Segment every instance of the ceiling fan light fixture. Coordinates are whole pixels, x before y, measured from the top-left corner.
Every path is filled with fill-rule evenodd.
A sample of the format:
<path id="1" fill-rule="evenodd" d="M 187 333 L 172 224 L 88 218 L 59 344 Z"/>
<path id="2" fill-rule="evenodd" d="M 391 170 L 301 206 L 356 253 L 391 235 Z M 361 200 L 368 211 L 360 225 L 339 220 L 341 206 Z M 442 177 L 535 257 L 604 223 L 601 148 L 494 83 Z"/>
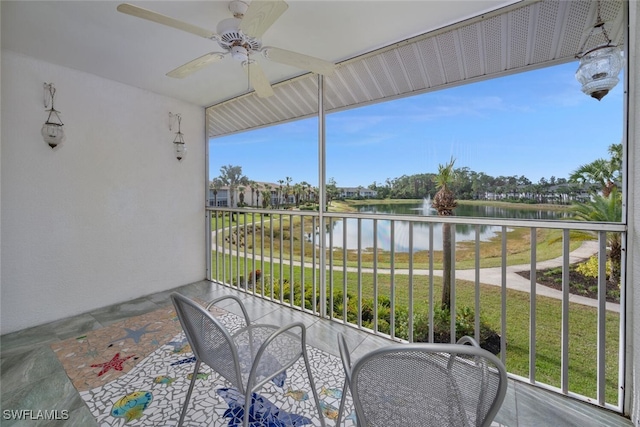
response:
<path id="1" fill-rule="evenodd" d="M 242 18 L 246 12 L 249 6 L 246 2 L 238 0 L 233 0 L 235 1 L 231 1 L 229 5 L 229 9 L 232 13 L 235 18 Z"/>
<path id="2" fill-rule="evenodd" d="M 248 59 L 249 53 L 247 49 L 241 46 L 235 46 L 231 48 L 231 55 L 235 60 L 243 62 L 248 61 Z"/>

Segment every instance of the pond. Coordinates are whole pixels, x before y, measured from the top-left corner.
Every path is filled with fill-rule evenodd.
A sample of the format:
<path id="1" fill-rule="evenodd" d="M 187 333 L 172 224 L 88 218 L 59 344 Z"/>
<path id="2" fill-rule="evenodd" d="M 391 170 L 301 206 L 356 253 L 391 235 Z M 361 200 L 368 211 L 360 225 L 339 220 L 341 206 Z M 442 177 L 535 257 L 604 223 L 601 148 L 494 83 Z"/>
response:
<path id="1" fill-rule="evenodd" d="M 460 205 L 455 210 L 455 216 L 543 220 L 563 219 L 566 213 L 550 210 L 522 209 L 475 205 Z M 358 212 L 400 215 L 436 215 L 428 198 L 421 203 L 394 204 L 361 206 Z M 442 250 L 442 224 L 413 223 L 413 251 L 429 250 L 429 238 L 431 227 L 433 230 L 433 250 Z M 394 230 L 394 250 L 398 252 L 407 252 L 409 248 L 409 221 L 395 221 Z M 391 221 L 380 219 L 377 223 L 376 239 L 378 248 L 387 251 L 391 249 Z M 374 246 L 374 221 L 363 219 L 361 223 L 361 248 L 365 250 Z M 354 250 L 358 248 L 358 219 L 346 219 L 346 243 L 347 249 Z M 475 225 L 455 224 L 455 238 L 457 242 L 475 240 Z M 333 247 L 342 247 L 345 222 L 341 220 L 332 222 L 334 240 Z M 488 241 L 500 232 L 501 226 L 480 225 L 479 241 Z M 329 245 L 329 232 L 325 236 Z"/>

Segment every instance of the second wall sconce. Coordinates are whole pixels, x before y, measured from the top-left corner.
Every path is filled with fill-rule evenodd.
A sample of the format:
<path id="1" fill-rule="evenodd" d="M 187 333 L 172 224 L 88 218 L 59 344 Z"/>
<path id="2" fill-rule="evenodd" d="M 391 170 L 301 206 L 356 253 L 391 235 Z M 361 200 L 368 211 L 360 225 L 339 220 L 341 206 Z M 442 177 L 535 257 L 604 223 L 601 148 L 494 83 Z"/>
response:
<path id="1" fill-rule="evenodd" d="M 170 122 L 170 130 L 172 130 L 173 125 L 176 121 L 178 130 L 177 129 L 176 135 L 173 142 L 175 149 L 176 154 L 176 158 L 180 161 L 186 156 L 187 151 L 184 139 L 184 136 L 181 131 L 181 114 L 176 114 L 169 112 Z"/>
<path id="2" fill-rule="evenodd" d="M 59 111 L 55 110 L 54 105 L 54 99 L 56 90 L 53 83 L 44 83 L 44 104 L 46 109 L 50 103 L 50 107 L 47 111 L 49 112 L 47 120 L 43 125 L 41 129 L 41 134 L 44 140 L 52 149 L 55 148 L 65 140 L 65 136 L 63 127 L 64 125 L 59 116 Z"/>

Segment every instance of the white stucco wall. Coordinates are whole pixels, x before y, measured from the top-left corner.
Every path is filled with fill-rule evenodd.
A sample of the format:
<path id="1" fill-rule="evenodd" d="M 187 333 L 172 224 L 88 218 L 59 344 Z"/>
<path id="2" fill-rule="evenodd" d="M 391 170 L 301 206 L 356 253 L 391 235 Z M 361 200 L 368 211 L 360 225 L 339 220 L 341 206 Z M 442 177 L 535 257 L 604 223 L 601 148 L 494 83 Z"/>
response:
<path id="1" fill-rule="evenodd" d="M 205 211 L 204 112 L 202 108 L 98 77 L 3 50 L 1 62 L 2 99 L 1 220 L 0 333 L 6 333 L 66 317 L 195 281 L 205 278 Z M 42 140 L 40 129 L 47 117 L 43 103 L 43 82 L 53 82 L 57 90 L 55 106 L 60 111 L 67 137 L 62 145 L 52 151 Z M 173 143 L 174 133 L 169 130 L 169 112 L 182 113 L 182 127 L 189 153 L 181 163 L 175 158 Z"/>
<path id="2" fill-rule="evenodd" d="M 636 166 L 640 158 L 640 125 L 639 121 L 640 109 L 640 47 L 638 27 L 640 20 L 640 8 L 637 1 L 630 1 L 629 68 L 630 81 L 629 86 L 629 165 L 629 178 L 631 185 L 631 202 L 629 207 L 630 223 L 630 246 L 631 276 L 628 282 L 628 301 L 629 313 L 627 329 L 629 332 L 627 345 L 628 367 L 631 372 L 628 376 L 631 384 L 627 384 L 627 390 L 631 405 L 630 409 L 631 419 L 636 426 L 640 426 L 640 212 L 640 172 Z"/>

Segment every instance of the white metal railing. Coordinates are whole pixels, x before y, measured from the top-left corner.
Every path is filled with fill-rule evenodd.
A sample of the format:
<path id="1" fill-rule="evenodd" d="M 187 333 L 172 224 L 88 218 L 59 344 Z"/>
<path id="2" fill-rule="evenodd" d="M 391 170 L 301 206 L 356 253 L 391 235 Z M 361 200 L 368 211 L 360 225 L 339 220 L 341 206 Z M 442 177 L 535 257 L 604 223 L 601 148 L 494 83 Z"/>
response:
<path id="1" fill-rule="evenodd" d="M 435 234 L 444 223 L 451 226 L 451 312 L 459 315 L 448 317 L 448 337 L 454 343 L 460 322 L 468 321 L 468 314 L 461 316 L 459 310 L 472 310 L 472 332 L 479 341 L 485 316 L 492 318 L 491 327 L 498 334 L 499 346 L 496 350 L 513 378 L 621 412 L 623 403 L 624 377 L 625 273 L 621 274 L 619 304 L 607 302 L 607 237 L 617 233 L 624 246 L 627 228 L 624 224 L 579 222 L 342 213 L 322 213 L 307 211 L 208 208 L 209 225 L 207 244 L 211 246 L 208 279 L 265 299 L 400 341 L 435 341 L 437 316 L 442 316 L 435 294 L 441 283 L 442 269 L 437 267 L 443 253 Z M 594 236 L 598 275 L 597 299 L 582 299 L 570 293 L 571 248 L 586 232 Z M 560 247 L 561 291 L 552 291 L 537 284 L 536 270 L 545 263 L 539 252 L 538 233 L 553 231 Z M 530 233 L 520 233 L 519 241 L 528 239 L 529 286 L 512 291 L 514 257 L 508 233 L 528 228 Z M 492 240 L 500 242 L 499 254 L 484 254 L 487 229 L 491 230 Z M 595 348 L 592 364 L 581 359 L 584 345 Z M 456 227 L 466 229 L 465 241 L 456 238 Z M 326 286 L 321 286 L 320 277 L 325 277 Z M 577 327 L 574 318 L 585 322 Z"/>

